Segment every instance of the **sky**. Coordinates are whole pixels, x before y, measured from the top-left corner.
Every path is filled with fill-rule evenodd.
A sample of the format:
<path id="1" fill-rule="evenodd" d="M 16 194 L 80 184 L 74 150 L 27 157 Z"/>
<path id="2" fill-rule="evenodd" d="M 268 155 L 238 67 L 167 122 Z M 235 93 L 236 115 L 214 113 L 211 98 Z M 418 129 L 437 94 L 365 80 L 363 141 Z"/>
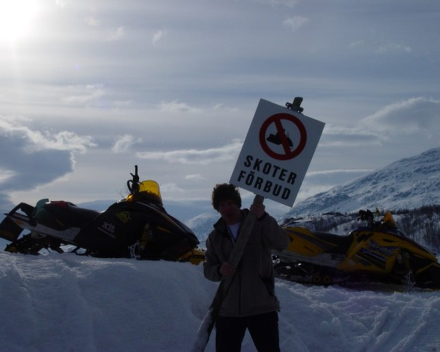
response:
<path id="1" fill-rule="evenodd" d="M 163 200 L 209 200 L 213 185 L 228 182 L 260 98 L 282 106 L 297 96 L 303 97 L 304 114 L 326 124 L 296 202 L 399 160 L 439 146 L 440 82 L 440 3 L 426 0 L 354 1 L 346 0 L 194 0 L 182 1 L 106 0 L 17 0 L 0 3 L 0 209 L 4 211 L 21 201 L 33 203 L 42 198 L 70 200 L 75 203 L 122 198 L 126 193 L 126 181 L 138 164 L 141 179 L 154 179 L 160 184 Z"/>
<path id="2" fill-rule="evenodd" d="M 160 261 L 138 261 L 130 259 L 109 259 L 85 257 L 53 252 L 47 255 L 29 256 L 0 252 L 0 335 L 3 350 L 10 352 L 35 352 L 58 351 L 83 352 L 139 352 L 175 352 L 190 351 L 196 339 L 198 329 L 214 297 L 218 284 L 204 279 L 201 265 Z M 431 352 L 440 350 L 440 337 L 438 333 L 438 322 L 440 318 L 440 292 L 401 292 L 354 288 L 309 286 L 276 279 L 275 290 L 281 306 L 279 314 L 280 348 L 282 352 Z M 256 352 L 248 333 L 241 348 L 243 352 Z M 205 351 L 214 352 L 215 333 L 214 329 Z"/>

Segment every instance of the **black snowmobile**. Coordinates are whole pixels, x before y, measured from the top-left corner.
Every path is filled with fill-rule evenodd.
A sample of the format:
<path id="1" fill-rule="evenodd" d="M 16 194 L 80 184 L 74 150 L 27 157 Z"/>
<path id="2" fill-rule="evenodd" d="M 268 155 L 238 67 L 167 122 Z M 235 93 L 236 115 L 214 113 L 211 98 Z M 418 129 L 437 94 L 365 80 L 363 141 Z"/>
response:
<path id="1" fill-rule="evenodd" d="M 414 288 L 412 287 L 435 289 L 440 289 L 440 265 L 435 255 L 425 248 L 407 237 L 398 229 L 391 213 L 387 212 L 380 221 L 374 221 L 373 212 L 361 210 L 359 220 L 366 221 L 368 226 L 357 228 L 345 236 L 327 233 L 313 232 L 304 227 L 284 227 L 291 240 L 289 247 L 283 251 L 274 253 L 274 266 L 278 277 L 297 282 L 325 285 L 338 284 L 348 286 L 354 286 L 367 287 L 371 284 L 381 283 Z"/>
<path id="2" fill-rule="evenodd" d="M 46 199 L 40 200 L 35 207 L 25 203 L 20 203 L 8 213 L 0 225 L 0 237 L 10 241 L 5 250 L 12 253 L 37 254 L 43 249 L 52 250 L 62 253 L 64 245 L 73 245 L 71 252 L 99 257 L 121 257 L 141 259 L 179 261 L 189 261 L 196 265 L 205 258 L 203 251 L 197 247 L 199 242 L 196 236 L 186 225 L 167 213 L 163 206 L 159 185 L 154 181 L 150 180 L 139 182 L 138 169 L 136 164 L 135 174 L 131 174 L 132 179 L 126 182 L 130 193 L 127 197 L 113 204 L 106 210 L 102 212 L 79 207 L 69 202 L 63 201 L 50 201 Z M 22 235 L 23 230 L 29 230 L 28 234 Z"/>

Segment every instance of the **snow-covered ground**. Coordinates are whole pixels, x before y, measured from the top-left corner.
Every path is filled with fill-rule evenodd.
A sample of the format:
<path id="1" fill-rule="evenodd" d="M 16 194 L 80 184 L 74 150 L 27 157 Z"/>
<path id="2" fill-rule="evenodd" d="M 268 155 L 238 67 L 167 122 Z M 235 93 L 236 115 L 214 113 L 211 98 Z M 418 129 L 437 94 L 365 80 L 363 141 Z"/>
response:
<path id="1" fill-rule="evenodd" d="M 65 254 L 52 253 L 35 257 L 0 252 L 0 350 L 7 352 L 67 351 L 72 352 L 137 352 L 181 352 L 190 351 L 198 328 L 213 298 L 217 285 L 204 279 L 201 266 L 161 261 L 138 261 L 127 259 L 101 259 Z M 344 352 L 440 351 L 440 292 L 394 292 L 362 291 L 338 287 L 308 287 L 296 283 L 276 281 L 277 294 L 281 302 L 280 323 L 281 351 L 286 352 Z M 246 336 L 242 351 L 255 351 L 250 338 Z M 206 351 L 214 351 L 215 330 Z"/>

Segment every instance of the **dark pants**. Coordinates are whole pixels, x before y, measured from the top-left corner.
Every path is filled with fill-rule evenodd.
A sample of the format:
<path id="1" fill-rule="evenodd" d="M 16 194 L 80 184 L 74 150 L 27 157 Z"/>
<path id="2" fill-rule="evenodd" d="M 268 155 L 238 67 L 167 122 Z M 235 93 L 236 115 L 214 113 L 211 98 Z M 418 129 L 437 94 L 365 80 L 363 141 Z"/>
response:
<path id="1" fill-rule="evenodd" d="M 216 321 L 216 352 L 240 352 L 243 339 L 245 335 L 246 329 L 248 329 L 256 348 L 260 352 L 279 352 L 278 312 L 274 312 L 246 317 L 223 317 L 219 316 Z"/>

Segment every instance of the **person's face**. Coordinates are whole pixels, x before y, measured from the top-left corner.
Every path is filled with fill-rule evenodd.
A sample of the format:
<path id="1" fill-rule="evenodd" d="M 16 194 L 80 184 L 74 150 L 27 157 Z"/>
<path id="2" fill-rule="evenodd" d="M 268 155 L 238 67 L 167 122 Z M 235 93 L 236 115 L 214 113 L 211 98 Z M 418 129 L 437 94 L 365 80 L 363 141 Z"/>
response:
<path id="1" fill-rule="evenodd" d="M 218 210 L 222 217 L 226 222 L 228 224 L 234 224 L 240 221 L 241 217 L 241 213 L 239 208 L 236 203 L 231 200 L 220 201 L 218 208 Z"/>

